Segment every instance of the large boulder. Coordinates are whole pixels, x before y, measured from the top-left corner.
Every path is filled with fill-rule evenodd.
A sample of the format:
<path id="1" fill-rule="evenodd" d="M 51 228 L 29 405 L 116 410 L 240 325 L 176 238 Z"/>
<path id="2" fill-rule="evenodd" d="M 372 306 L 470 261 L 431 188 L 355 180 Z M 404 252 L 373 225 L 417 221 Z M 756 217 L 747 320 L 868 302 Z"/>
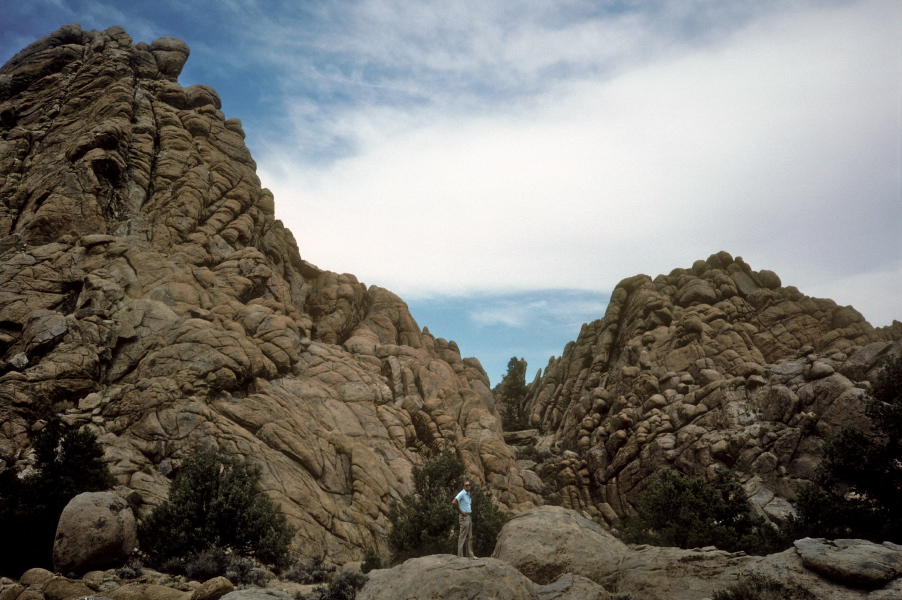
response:
<path id="1" fill-rule="evenodd" d="M 136 541 L 136 521 L 131 509 L 123 498 L 111 492 L 88 492 L 77 495 L 67 504 L 60 518 L 53 547 L 53 560 L 56 571 L 66 573 L 83 573 L 93 570 L 102 570 L 118 566 L 124 563 L 134 550 Z"/>
<path id="2" fill-rule="evenodd" d="M 516 516 L 503 526 L 492 557 L 509 563 L 536 583 L 548 584 L 566 573 L 578 574 L 601 583 L 618 571 L 618 566 L 629 552 L 626 545 L 595 523 L 575 511 L 553 506 L 541 506 Z"/>
<path id="3" fill-rule="evenodd" d="M 566 575 L 546 586 L 537 585 L 509 564 L 492 558 L 473 559 L 461 558 L 450 555 L 433 555 L 408 560 L 395 568 L 371 571 L 367 582 L 357 595 L 357 600 L 440 599 L 451 600 L 609 600 L 610 596 L 602 586 L 580 576 Z"/>

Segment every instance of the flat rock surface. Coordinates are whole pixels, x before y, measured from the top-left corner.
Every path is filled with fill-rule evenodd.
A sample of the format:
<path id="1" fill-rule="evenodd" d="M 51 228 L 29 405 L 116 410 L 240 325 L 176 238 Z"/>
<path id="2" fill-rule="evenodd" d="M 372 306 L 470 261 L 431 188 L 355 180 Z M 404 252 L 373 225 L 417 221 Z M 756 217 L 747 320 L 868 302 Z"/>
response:
<path id="1" fill-rule="evenodd" d="M 804 538 L 793 543 L 805 567 L 829 579 L 848 585 L 868 588 L 881 586 L 902 575 L 902 547 L 890 543 L 878 544 L 866 540 L 848 539 L 839 539 L 831 541 L 822 539 Z"/>
<path id="2" fill-rule="evenodd" d="M 368 582 L 357 595 L 357 600 L 535 600 L 535 584 L 507 563 L 490 558 L 472 559 L 460 558 L 450 555 L 433 555 L 409 560 L 392 569 L 370 571 Z"/>

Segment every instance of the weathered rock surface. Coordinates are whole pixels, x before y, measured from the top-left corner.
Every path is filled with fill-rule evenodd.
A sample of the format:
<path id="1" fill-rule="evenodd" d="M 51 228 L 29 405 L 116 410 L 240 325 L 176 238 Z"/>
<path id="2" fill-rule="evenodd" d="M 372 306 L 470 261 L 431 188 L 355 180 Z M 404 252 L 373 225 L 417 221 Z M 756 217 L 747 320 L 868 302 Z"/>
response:
<path id="1" fill-rule="evenodd" d="M 192 592 L 191 596 L 191 600 L 218 600 L 223 596 L 235 590 L 235 588 L 231 581 L 223 577 L 215 577 L 208 580 Z"/>
<path id="2" fill-rule="evenodd" d="M 886 577 L 902 555 L 901 549 L 890 544 L 879 545 L 853 540 L 838 540 L 833 543 L 810 540 L 783 552 L 762 557 L 726 552 L 712 547 L 688 550 L 676 548 L 626 545 L 572 510 L 539 507 L 525 512 L 506 524 L 501 533 L 493 557 L 508 563 L 537 582 L 564 571 L 590 579 L 612 593 L 628 594 L 648 600 L 695 600 L 712 596 L 715 591 L 735 585 L 743 574 L 760 573 L 775 580 L 787 590 L 807 592 L 820 600 L 860 599 L 889 597 L 902 582 L 898 575 Z M 812 568 L 811 558 L 805 559 L 802 548 L 824 550 L 830 548 L 838 551 L 821 551 L 818 564 Z M 560 534 L 555 529 L 569 530 L 583 526 L 585 531 Z M 884 578 L 878 581 L 874 573 L 880 573 Z M 841 578 L 834 575 L 840 571 L 844 572 Z M 877 566 L 868 559 L 877 559 Z"/>
<path id="3" fill-rule="evenodd" d="M 297 528 L 297 549 L 338 563 L 361 558 L 367 545 L 384 550 L 388 503 L 411 491 L 411 470 L 429 450 L 455 448 L 473 477 L 488 482 L 507 506 L 530 506 L 538 497 L 525 489 L 511 449 L 504 442 L 485 373 L 477 360 L 462 357 L 456 344 L 421 331 L 402 300 L 387 290 L 362 284 L 354 276 L 324 271 L 302 260 L 292 235 L 274 216 L 273 194 L 261 187 L 238 119 L 226 119 L 216 92 L 205 86 L 182 87 L 176 80 L 190 53 L 186 44 L 171 37 L 136 45 L 119 26 L 100 32 L 69 25 L 25 48 L 0 70 L 0 462 L 22 471 L 29 463 L 32 428 L 42 416 L 59 412 L 68 424 L 87 426 L 97 433 L 114 476 L 140 497 L 139 518 L 167 496 L 169 477 L 187 453 L 197 446 L 216 446 L 264 467 L 262 484 Z"/>
<path id="4" fill-rule="evenodd" d="M 533 584 L 522 574 L 507 563 L 487 558 L 474 559 L 460 558 L 450 555 L 432 555 L 419 558 L 411 559 L 392 569 L 376 570 L 369 573 L 370 580 L 358 594 L 358 600 L 399 600 L 408 599 L 487 600 L 491 599 L 524 600 L 533 598 Z"/>
<path id="5" fill-rule="evenodd" d="M 768 271 L 754 271 L 742 260 L 723 251 L 693 265 L 653 279 L 643 274 L 622 281 L 614 290 L 604 318 L 584 325 L 576 341 L 567 345 L 561 357 L 552 360 L 529 387 L 528 407 L 532 426 L 538 430 L 528 443 L 508 436 L 513 443 L 553 455 L 534 469 L 562 506 L 588 510 L 594 519 L 616 527 L 618 517 L 631 512 L 650 475 L 667 466 L 691 475 L 713 478 L 717 469 L 732 470 L 745 486 L 759 515 L 778 524 L 792 514 L 796 485 L 812 479 L 824 438 L 848 425 L 867 427 L 862 397 L 882 358 L 902 351 L 902 323 L 875 330 L 854 308 L 837 306 L 833 301 L 806 297 L 793 287 L 782 287 L 778 276 Z"/>
<path id="6" fill-rule="evenodd" d="M 508 562 L 533 581 L 540 584 L 548 584 L 566 573 L 578 574 L 602 583 L 612 571 L 613 573 L 629 551 L 626 545 L 592 521 L 572 510 L 551 506 L 542 506 L 515 517 L 505 525 L 497 541 L 493 557 Z"/>
<path id="7" fill-rule="evenodd" d="M 839 539 L 831 542 L 823 539 L 803 538 L 794 544 L 805 567 L 829 579 L 852 586 L 861 587 L 879 587 L 902 575 L 902 547 L 888 542 L 881 545 L 864 540 L 847 540 Z"/>
<path id="8" fill-rule="evenodd" d="M 293 595 L 281 590 L 268 588 L 245 588 L 247 589 L 236 590 L 223 596 L 221 600 L 293 600 Z"/>
<path id="9" fill-rule="evenodd" d="M 132 510 L 124 499 L 112 492 L 89 492 L 76 495 L 63 510 L 57 529 L 53 549 L 53 565 L 58 572 L 82 574 L 92 570 L 100 570 L 121 566 L 135 549 L 137 533 L 136 523 Z"/>
<path id="10" fill-rule="evenodd" d="M 358 594 L 358 600 L 607 600 L 611 597 L 603 587 L 586 578 L 567 574 L 547 586 L 539 586 L 507 563 L 491 558 L 469 559 L 446 555 L 433 555 L 409 560 L 394 568 L 372 571 L 369 575 L 370 579 Z"/>

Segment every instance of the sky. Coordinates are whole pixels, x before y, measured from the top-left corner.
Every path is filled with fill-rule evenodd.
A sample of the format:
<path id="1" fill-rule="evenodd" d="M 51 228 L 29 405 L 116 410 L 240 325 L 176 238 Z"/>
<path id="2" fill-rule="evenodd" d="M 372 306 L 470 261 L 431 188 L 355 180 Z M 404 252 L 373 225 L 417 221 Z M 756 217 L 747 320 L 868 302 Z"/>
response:
<path id="1" fill-rule="evenodd" d="M 902 318 L 902 5 L 898 0 L 470 0 L 434 2 L 407 0 L 0 0 L 0 62 L 66 23 L 99 30 L 120 24 L 137 43 L 171 35 L 187 42 L 192 53 L 180 78 L 182 85 L 207 84 L 221 95 L 226 118 L 241 118 L 263 186 L 274 191 L 277 215 L 295 235 L 302 257 L 323 269 L 354 274 L 362 282 L 388 288 L 406 300 L 416 321 L 437 337 L 456 340 L 464 356 L 479 357 L 495 386 L 512 356 L 527 358 L 530 378 L 577 337 L 582 324 L 602 317 L 616 283 L 641 272 L 654 277 L 724 250 L 759 269 L 769 269 L 805 294 L 854 306 L 876 327 Z"/>

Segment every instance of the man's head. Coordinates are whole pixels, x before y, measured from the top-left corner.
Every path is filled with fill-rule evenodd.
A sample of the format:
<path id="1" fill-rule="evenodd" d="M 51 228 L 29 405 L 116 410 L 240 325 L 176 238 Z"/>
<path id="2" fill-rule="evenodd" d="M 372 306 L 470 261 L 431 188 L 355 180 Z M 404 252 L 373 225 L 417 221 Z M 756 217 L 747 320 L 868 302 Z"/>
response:
<path id="1" fill-rule="evenodd" d="M 464 484 L 464 489 L 469 492 L 470 490 L 471 484 L 469 480 L 465 480 L 463 486 Z"/>

